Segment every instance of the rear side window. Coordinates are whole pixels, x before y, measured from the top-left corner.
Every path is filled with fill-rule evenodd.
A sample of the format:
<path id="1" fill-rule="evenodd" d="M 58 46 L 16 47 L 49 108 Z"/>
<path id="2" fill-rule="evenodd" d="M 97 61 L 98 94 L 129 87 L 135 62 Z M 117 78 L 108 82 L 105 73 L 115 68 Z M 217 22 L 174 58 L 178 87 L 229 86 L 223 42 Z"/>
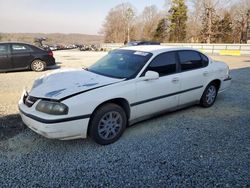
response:
<path id="1" fill-rule="evenodd" d="M 7 50 L 7 45 L 3 44 L 0 44 L 0 55 L 7 54 L 8 48 Z"/>
<path id="2" fill-rule="evenodd" d="M 201 57 L 200 53 L 199 53 L 195 51 L 182 51 L 178 52 L 180 60 L 181 68 L 182 71 L 186 71 L 195 69 L 202 68 L 203 66 L 203 61 Z"/>
<path id="3" fill-rule="evenodd" d="M 29 46 L 25 45 L 17 44 L 13 44 L 12 47 L 12 51 L 18 53 L 27 52 L 31 52 L 32 50 Z"/>
<path id="4" fill-rule="evenodd" d="M 176 57 L 176 53 L 174 52 L 168 52 L 159 55 L 153 59 L 148 68 L 148 70 L 154 71 L 159 73 L 160 76 L 163 76 L 171 74 L 176 73 L 176 64 L 177 62 Z"/>

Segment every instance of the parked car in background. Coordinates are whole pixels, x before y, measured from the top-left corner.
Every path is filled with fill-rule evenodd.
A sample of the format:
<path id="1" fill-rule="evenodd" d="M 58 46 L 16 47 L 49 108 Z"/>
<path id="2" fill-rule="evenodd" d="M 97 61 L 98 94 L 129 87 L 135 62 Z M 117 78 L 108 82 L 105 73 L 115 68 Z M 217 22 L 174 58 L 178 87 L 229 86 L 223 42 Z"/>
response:
<path id="1" fill-rule="evenodd" d="M 119 139 L 127 126 L 134 123 L 164 112 L 169 111 L 176 110 L 190 105 L 199 104 L 204 107 L 209 107 L 213 105 L 216 99 L 218 93 L 223 91 L 230 86 L 231 80 L 229 68 L 225 63 L 214 61 L 202 53 L 192 49 L 181 48 L 177 49 L 160 46 L 135 46 L 122 48 L 112 51 L 87 69 L 57 71 L 42 77 L 34 82 L 31 91 L 24 93 L 19 102 L 19 109 L 23 122 L 34 131 L 48 138 L 52 138 L 65 140 L 70 139 L 91 137 L 98 143 L 103 145 L 112 143 Z"/>
<path id="2" fill-rule="evenodd" d="M 80 46 L 79 45 L 79 50 L 82 51 L 103 51 L 103 49 L 100 44 L 84 44 Z"/>
<path id="3" fill-rule="evenodd" d="M 58 48 L 57 45 L 50 45 L 49 48 L 51 51 L 55 51 L 59 49 Z"/>
<path id="4" fill-rule="evenodd" d="M 7 42 L 9 43 L 0 43 L 0 72 L 4 72 L 16 70 L 28 70 L 30 69 L 37 72 L 46 70 L 47 65 L 48 66 L 55 65 L 55 59 L 54 59 L 52 51 L 48 51 L 37 47 L 36 46 L 24 43 L 11 42 L 11 43 Z"/>
<path id="5" fill-rule="evenodd" d="M 131 46 L 146 45 L 160 45 L 160 43 L 159 42 L 149 41 L 131 41 L 127 43 L 126 42 L 125 46 Z"/>

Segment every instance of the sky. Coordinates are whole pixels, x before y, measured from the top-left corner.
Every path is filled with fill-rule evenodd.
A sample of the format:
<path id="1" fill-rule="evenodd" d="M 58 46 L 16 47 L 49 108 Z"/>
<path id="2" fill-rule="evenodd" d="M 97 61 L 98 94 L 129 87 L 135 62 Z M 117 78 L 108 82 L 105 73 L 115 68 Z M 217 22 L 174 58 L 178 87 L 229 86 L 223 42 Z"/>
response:
<path id="1" fill-rule="evenodd" d="M 14 33 L 75 33 L 90 34 L 94 35 L 98 34 L 109 10 L 119 4 L 126 2 L 130 2 L 136 9 L 137 13 L 142 12 L 143 8 L 151 4 L 155 4 L 160 10 L 164 8 L 164 0 L 91 0 L 0 0 L 0 33 L 10 32 Z"/>

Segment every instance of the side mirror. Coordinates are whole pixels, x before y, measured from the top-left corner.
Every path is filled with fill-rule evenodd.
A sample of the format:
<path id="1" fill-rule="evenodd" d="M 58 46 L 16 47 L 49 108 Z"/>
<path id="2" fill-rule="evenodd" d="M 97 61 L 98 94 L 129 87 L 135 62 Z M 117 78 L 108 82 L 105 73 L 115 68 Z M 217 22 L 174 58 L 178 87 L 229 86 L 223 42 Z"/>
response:
<path id="1" fill-rule="evenodd" d="M 158 73 L 154 71 L 148 71 L 145 73 L 144 80 L 148 81 L 149 80 L 154 80 L 159 79 L 159 73 Z"/>

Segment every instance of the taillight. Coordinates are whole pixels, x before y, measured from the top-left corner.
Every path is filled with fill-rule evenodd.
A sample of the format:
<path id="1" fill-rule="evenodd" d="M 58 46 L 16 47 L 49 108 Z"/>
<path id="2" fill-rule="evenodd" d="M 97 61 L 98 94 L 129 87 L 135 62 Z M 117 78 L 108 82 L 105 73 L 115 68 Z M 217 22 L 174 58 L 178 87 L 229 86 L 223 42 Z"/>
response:
<path id="1" fill-rule="evenodd" d="M 49 50 L 48 55 L 53 57 L 53 53 L 54 52 L 50 51 Z"/>

